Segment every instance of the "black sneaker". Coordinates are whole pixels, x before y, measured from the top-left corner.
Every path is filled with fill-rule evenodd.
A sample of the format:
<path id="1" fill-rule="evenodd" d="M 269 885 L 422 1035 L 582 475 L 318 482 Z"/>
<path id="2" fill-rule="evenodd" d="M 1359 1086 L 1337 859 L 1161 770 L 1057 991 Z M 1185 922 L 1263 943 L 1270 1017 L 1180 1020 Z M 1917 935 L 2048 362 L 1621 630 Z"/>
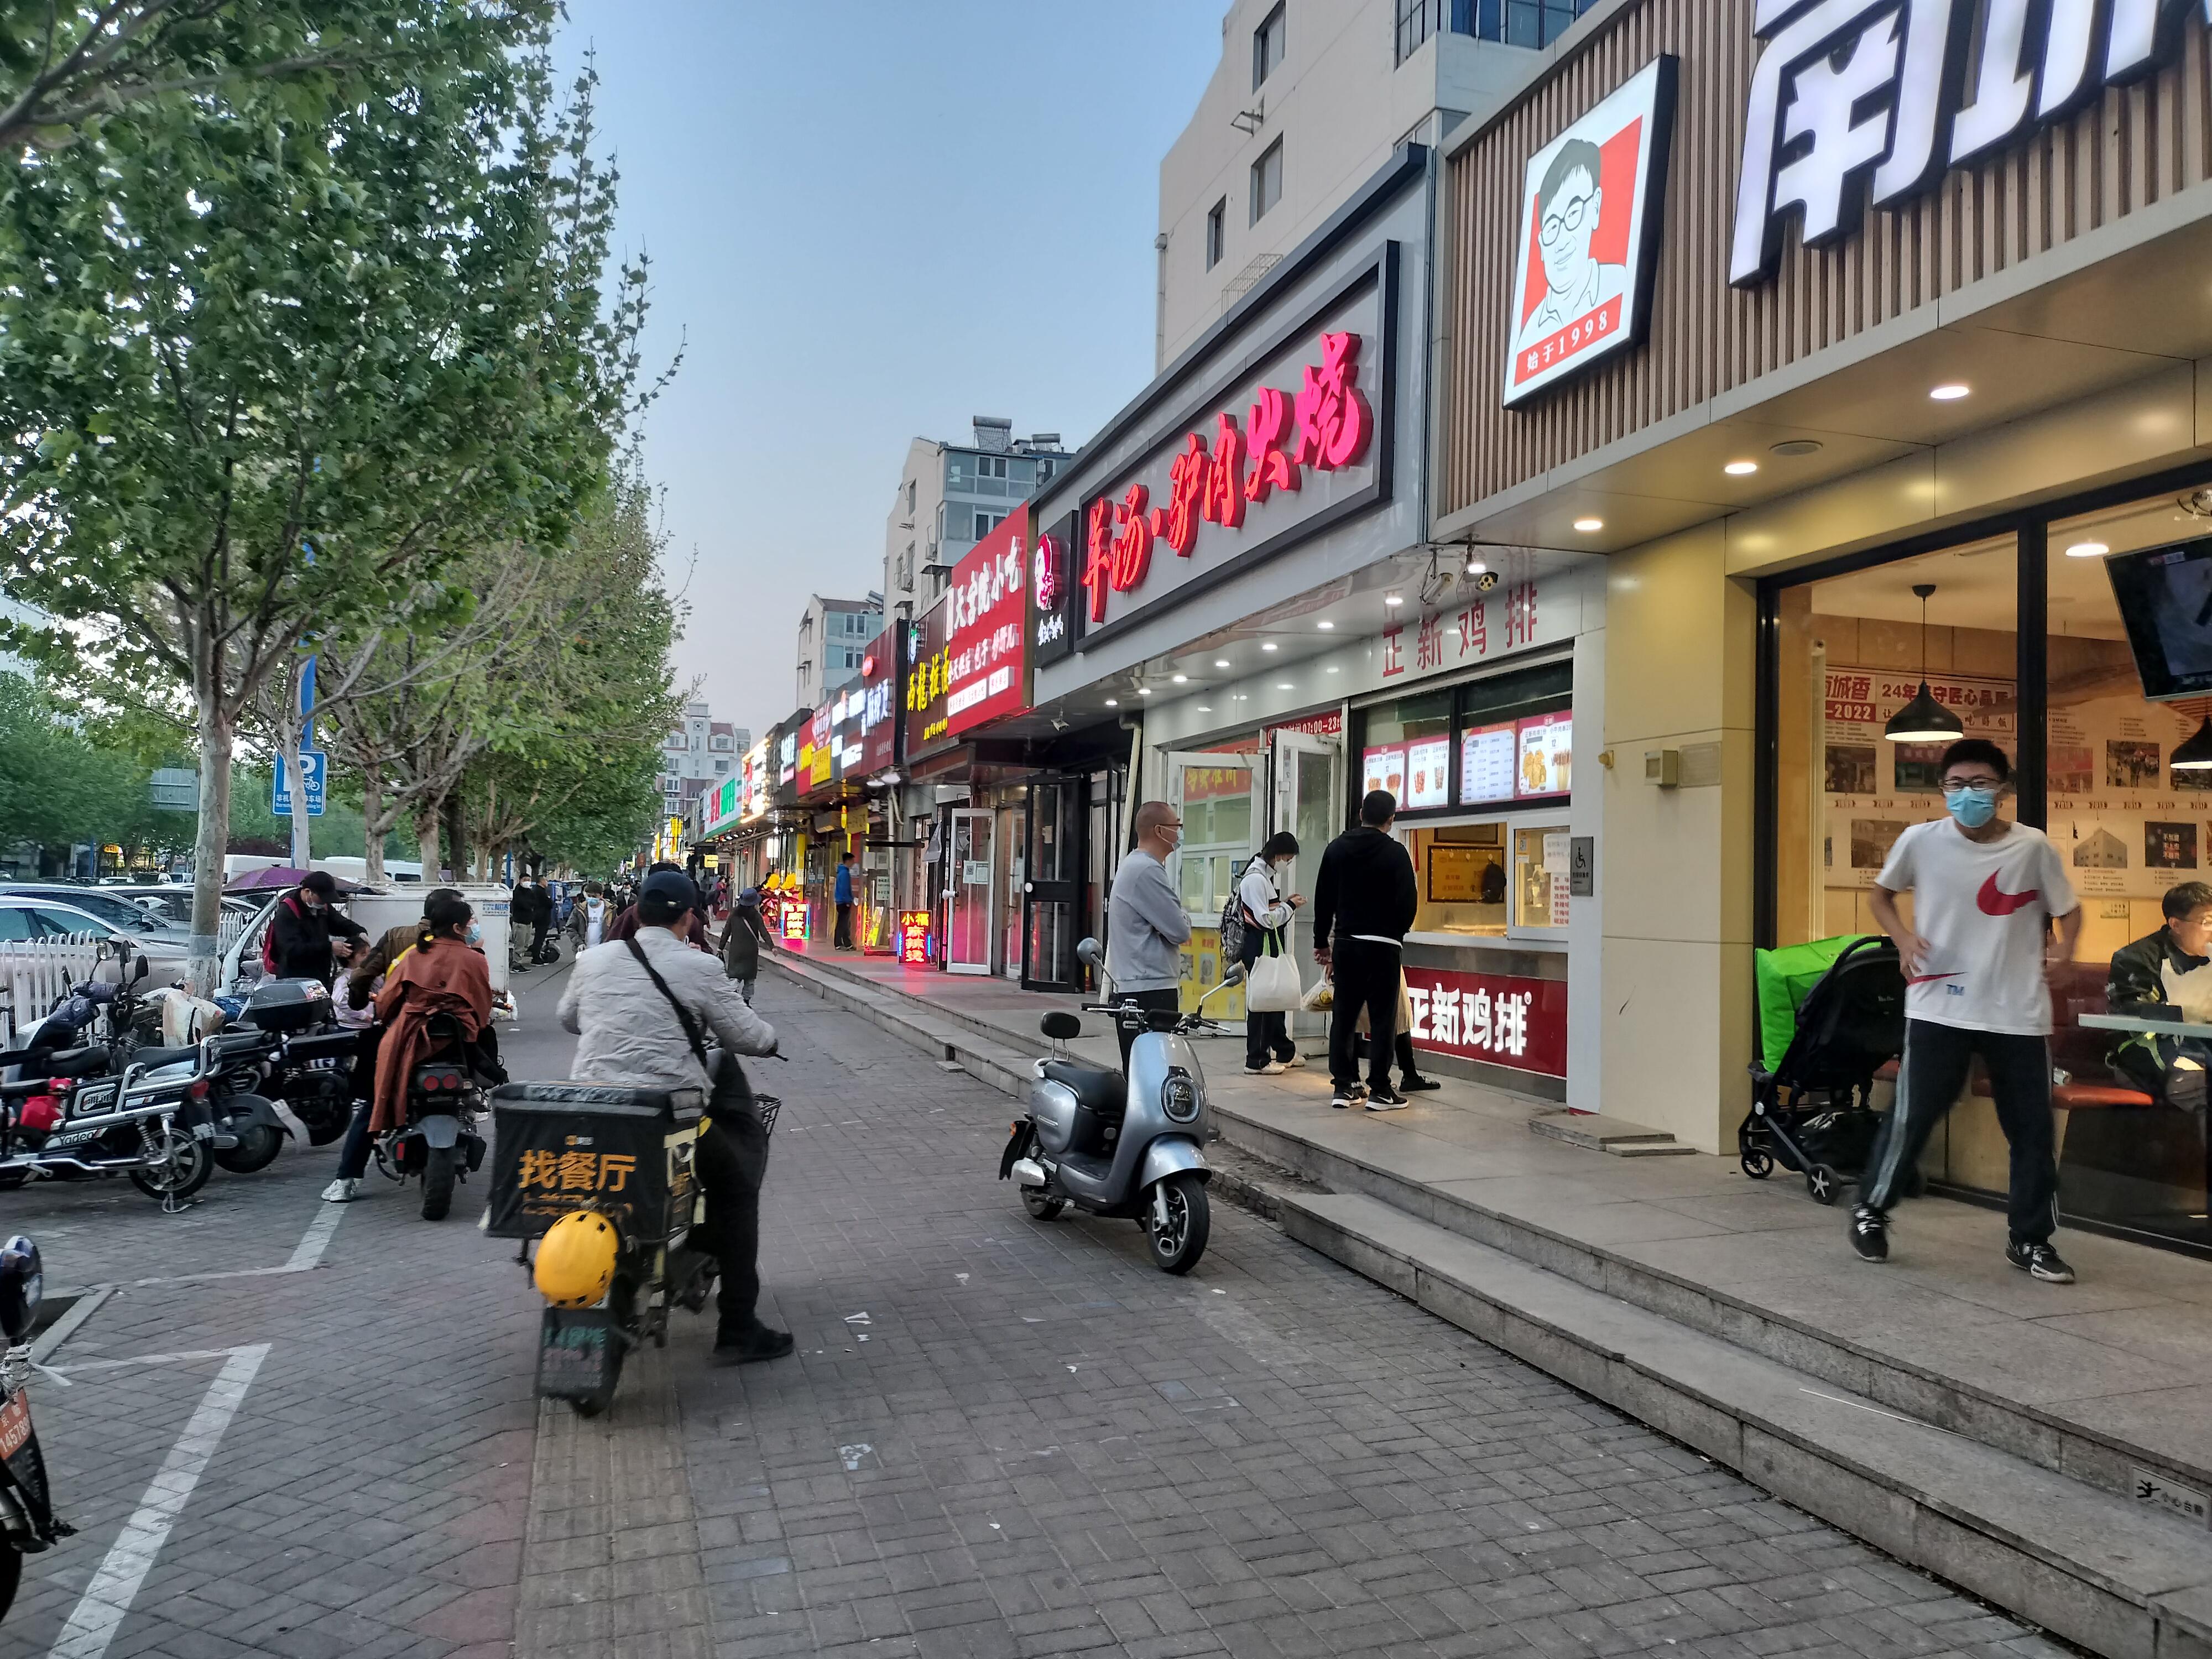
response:
<path id="1" fill-rule="evenodd" d="M 1339 1109 L 1348 1109 L 1360 1099 L 1364 1092 L 1362 1086 L 1356 1084 L 1340 1084 L 1334 1085 L 1334 1093 L 1331 1103 L 1333 1108 Z"/>
<path id="2" fill-rule="evenodd" d="M 1385 1085 L 1369 1088 L 1364 1109 L 1371 1112 L 1389 1111 L 1405 1109 L 1409 1103 L 1403 1096 Z"/>
<path id="3" fill-rule="evenodd" d="M 1442 1085 L 1437 1080 L 1420 1074 L 1408 1074 L 1401 1079 L 1399 1086 L 1401 1091 L 1407 1094 L 1434 1091 L 1440 1088 Z"/>
<path id="4" fill-rule="evenodd" d="M 2008 1243 L 2006 1256 L 2010 1264 L 2043 1282 L 2068 1285 L 2075 1282 L 2075 1273 L 2049 1243 L 2028 1243 L 2014 1241 Z"/>
<path id="5" fill-rule="evenodd" d="M 1850 1237 L 1854 1249 L 1862 1259 L 1872 1262 L 1882 1262 L 1887 1261 L 1888 1249 L 1886 1218 L 1878 1211 L 1862 1206 L 1853 1214 Z"/>
<path id="6" fill-rule="evenodd" d="M 738 1364 L 770 1360 L 791 1354 L 796 1346 L 791 1334 L 757 1324 L 748 1332 L 733 1336 L 718 1337 L 713 1357 L 715 1364 L 723 1365 Z"/>

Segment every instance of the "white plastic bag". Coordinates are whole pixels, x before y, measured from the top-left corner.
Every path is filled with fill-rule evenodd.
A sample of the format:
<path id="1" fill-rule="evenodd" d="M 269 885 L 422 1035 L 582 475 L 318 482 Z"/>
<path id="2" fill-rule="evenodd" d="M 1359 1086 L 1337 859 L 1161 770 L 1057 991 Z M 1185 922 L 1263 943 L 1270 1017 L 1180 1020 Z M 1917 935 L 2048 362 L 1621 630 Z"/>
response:
<path id="1" fill-rule="evenodd" d="M 1304 994 L 1294 961 L 1283 949 L 1279 936 L 1271 930 L 1261 953 L 1252 964 L 1246 983 L 1246 1007 L 1249 1012 L 1291 1012 L 1301 1007 Z"/>

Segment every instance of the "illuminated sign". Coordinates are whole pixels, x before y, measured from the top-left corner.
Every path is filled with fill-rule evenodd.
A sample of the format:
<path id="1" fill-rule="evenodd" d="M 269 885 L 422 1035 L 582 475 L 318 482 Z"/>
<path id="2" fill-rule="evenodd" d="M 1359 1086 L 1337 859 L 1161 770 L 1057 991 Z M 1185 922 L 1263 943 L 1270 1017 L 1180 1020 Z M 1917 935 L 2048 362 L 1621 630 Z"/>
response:
<path id="1" fill-rule="evenodd" d="M 1071 655 L 1085 594 L 1076 577 L 1075 559 L 1082 532 L 1082 515 L 1070 512 L 1037 534 L 1031 562 L 1029 660 L 1034 669 Z"/>
<path id="2" fill-rule="evenodd" d="M 925 965 L 928 964 L 932 912 L 923 911 L 901 911 L 898 917 L 897 952 L 899 961 L 905 965 Z"/>
<path id="3" fill-rule="evenodd" d="M 909 762 L 950 746 L 950 730 L 945 702 L 951 658 L 947 645 L 950 595 L 940 600 L 909 627 L 909 662 L 904 702 L 907 726 L 905 752 Z"/>
<path id="4" fill-rule="evenodd" d="M 862 659 L 862 684 L 855 695 L 860 734 L 846 767 L 848 773 L 876 774 L 891 766 L 896 757 L 897 657 L 893 644 L 895 631 L 888 629 L 873 641 Z"/>
<path id="5" fill-rule="evenodd" d="M 945 711 L 950 731 L 957 734 L 1022 708 L 1026 703 L 1024 664 L 1025 630 L 1024 592 L 1028 574 L 1028 508 L 1018 505 L 1006 519 L 958 561 L 946 597 L 948 606 Z"/>

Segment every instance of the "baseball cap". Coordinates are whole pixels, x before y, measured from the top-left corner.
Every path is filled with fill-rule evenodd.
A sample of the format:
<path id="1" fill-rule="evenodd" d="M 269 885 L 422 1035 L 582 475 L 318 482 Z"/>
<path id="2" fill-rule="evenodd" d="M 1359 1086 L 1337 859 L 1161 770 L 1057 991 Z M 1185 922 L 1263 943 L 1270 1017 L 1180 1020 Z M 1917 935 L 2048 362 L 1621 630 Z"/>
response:
<path id="1" fill-rule="evenodd" d="M 647 877 L 640 890 L 638 902 L 640 920 L 650 925 L 665 925 L 687 911 L 696 911 L 702 906 L 697 887 L 691 878 L 678 869 L 656 872 Z"/>

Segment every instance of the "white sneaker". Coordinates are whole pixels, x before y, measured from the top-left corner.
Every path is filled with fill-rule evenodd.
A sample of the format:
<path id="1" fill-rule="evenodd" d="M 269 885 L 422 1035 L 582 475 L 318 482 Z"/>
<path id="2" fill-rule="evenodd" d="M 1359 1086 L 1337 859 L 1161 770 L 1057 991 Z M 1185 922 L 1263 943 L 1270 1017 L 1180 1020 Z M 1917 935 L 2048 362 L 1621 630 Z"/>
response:
<path id="1" fill-rule="evenodd" d="M 1258 1067 L 1246 1066 L 1243 1073 L 1248 1076 L 1265 1076 L 1279 1074 L 1288 1069 L 1285 1063 L 1270 1060 L 1267 1064 Z"/>
<path id="2" fill-rule="evenodd" d="M 1309 1063 L 1303 1054 L 1295 1054 L 1290 1060 L 1280 1062 L 1282 1069 L 1287 1070 L 1305 1068 Z"/>
<path id="3" fill-rule="evenodd" d="M 352 1201 L 358 1194 L 360 1181 L 350 1178 L 340 1178 L 332 1181 L 322 1192 L 321 1198 L 324 1202 L 342 1203 Z"/>

